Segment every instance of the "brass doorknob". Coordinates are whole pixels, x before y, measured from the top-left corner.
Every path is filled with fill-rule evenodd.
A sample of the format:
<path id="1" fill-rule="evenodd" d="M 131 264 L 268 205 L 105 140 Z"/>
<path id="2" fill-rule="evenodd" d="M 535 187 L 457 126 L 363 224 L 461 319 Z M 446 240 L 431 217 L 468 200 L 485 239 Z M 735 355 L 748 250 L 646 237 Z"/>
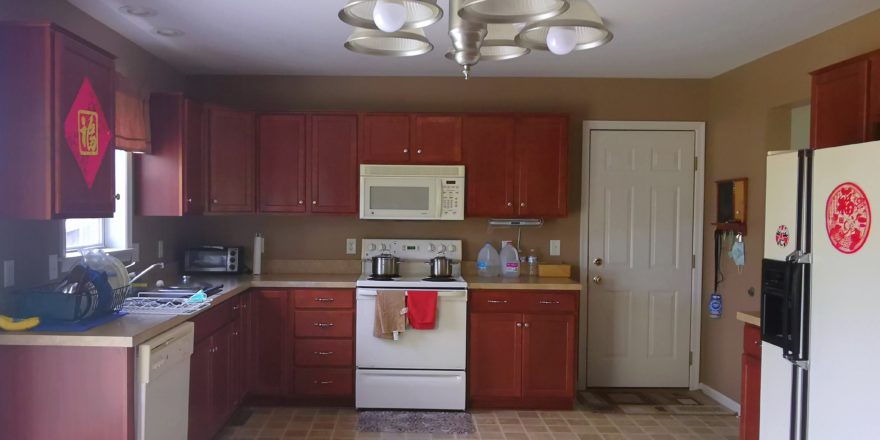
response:
<path id="1" fill-rule="evenodd" d="M 601 276 L 597 276 L 599 275 L 595 276 L 592 279 L 595 284 L 601 284 L 602 279 Z"/>

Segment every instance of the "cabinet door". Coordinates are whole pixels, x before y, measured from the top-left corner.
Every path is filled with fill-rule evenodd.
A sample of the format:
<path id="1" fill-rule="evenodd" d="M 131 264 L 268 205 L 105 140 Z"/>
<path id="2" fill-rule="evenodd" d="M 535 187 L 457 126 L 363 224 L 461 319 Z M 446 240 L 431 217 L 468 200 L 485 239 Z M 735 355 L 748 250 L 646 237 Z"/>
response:
<path id="1" fill-rule="evenodd" d="M 232 341 L 232 323 L 225 326 L 211 337 L 213 347 L 210 372 L 212 391 L 211 401 L 212 409 L 212 436 L 225 424 L 227 418 L 231 413 L 232 391 L 229 386 L 232 370 L 232 354 L 231 349 Z"/>
<path id="2" fill-rule="evenodd" d="M 319 213 L 354 214 L 358 209 L 358 178 L 357 115 L 315 115 L 311 116 L 310 181 L 310 212 Z"/>
<path id="3" fill-rule="evenodd" d="M 811 135 L 813 148 L 825 148 L 868 141 L 868 107 L 870 63 L 868 59 L 862 59 L 813 74 L 812 80 Z"/>
<path id="4" fill-rule="evenodd" d="M 230 341 L 230 368 L 229 381 L 227 386 L 230 390 L 229 401 L 229 407 L 235 409 L 241 404 L 246 390 L 245 385 L 244 369 L 245 355 L 245 348 L 243 326 L 244 322 L 240 317 L 233 321 L 231 330 Z"/>
<path id="5" fill-rule="evenodd" d="M 211 395 L 212 383 L 210 376 L 211 371 L 213 344 L 211 338 L 206 338 L 196 344 L 191 357 L 190 372 L 189 415 L 189 438 L 194 440 L 209 439 L 211 435 L 209 427 L 211 423 L 212 413 Z"/>
<path id="6" fill-rule="evenodd" d="M 442 164 L 455 163 L 462 163 L 462 117 L 451 115 L 415 115 L 412 119 L 412 143 L 411 162 L 416 163 L 438 163 Z"/>
<path id="7" fill-rule="evenodd" d="M 361 138 L 359 154 L 359 162 L 364 163 L 375 163 L 396 164 L 410 162 L 410 117 L 406 114 L 363 114 L 361 118 Z"/>
<path id="8" fill-rule="evenodd" d="M 761 363 L 760 359 L 746 354 L 742 354 L 742 363 L 741 400 L 742 401 L 740 419 L 740 440 L 757 440 L 759 436 L 760 396 L 760 385 Z"/>
<path id="9" fill-rule="evenodd" d="M 82 217 L 112 217 L 115 207 L 115 167 L 113 134 L 115 109 L 115 71 L 113 59 L 89 46 L 60 32 L 54 32 L 55 141 L 54 215 L 61 218 Z M 79 146 L 71 150 L 66 137 L 67 130 L 73 130 Z M 87 81 L 94 93 L 89 95 Z"/>
<path id="10" fill-rule="evenodd" d="M 513 398 L 520 397 L 522 393 L 522 315 L 515 313 L 470 313 L 469 373 L 469 394 L 471 398 Z"/>
<path id="11" fill-rule="evenodd" d="M 306 213 L 306 128 L 306 115 L 290 115 L 261 115 L 258 120 L 259 152 L 259 205 L 262 212 Z"/>
<path id="12" fill-rule="evenodd" d="M 465 116 L 463 122 L 463 152 L 466 169 L 467 206 L 466 215 L 470 217 L 514 217 L 517 211 L 514 205 L 514 181 L 515 177 L 514 164 L 514 118 L 506 116 Z"/>
<path id="13" fill-rule="evenodd" d="M 254 176 L 255 130 L 254 114 L 217 107 L 209 107 L 207 121 L 209 163 L 209 212 L 254 212 Z"/>
<path id="14" fill-rule="evenodd" d="M 250 294 L 251 298 L 250 366 L 251 390 L 255 395 L 264 396 L 283 396 L 288 388 L 289 358 L 291 339 L 289 335 L 288 318 L 288 292 L 283 290 L 259 290 Z"/>
<path id="15" fill-rule="evenodd" d="M 204 119 L 203 104 L 186 99 L 183 104 L 184 108 L 183 124 L 184 134 L 183 189 L 183 212 L 187 215 L 202 214 L 205 209 L 205 175 L 204 171 L 205 165 L 204 134 L 203 125 Z"/>
<path id="16" fill-rule="evenodd" d="M 868 141 L 875 141 L 880 140 L 880 54 L 870 57 L 870 88 L 869 107 L 870 113 Z"/>
<path id="17" fill-rule="evenodd" d="M 532 314 L 525 314 L 524 318 L 523 343 L 523 397 L 566 397 L 574 395 L 575 365 L 574 359 L 576 347 L 574 315 Z"/>
<path id="18" fill-rule="evenodd" d="M 517 118 L 515 135 L 517 193 L 518 215 L 525 217 L 565 217 L 567 213 L 568 183 L 568 153 L 567 118 L 560 116 L 528 116 Z"/>

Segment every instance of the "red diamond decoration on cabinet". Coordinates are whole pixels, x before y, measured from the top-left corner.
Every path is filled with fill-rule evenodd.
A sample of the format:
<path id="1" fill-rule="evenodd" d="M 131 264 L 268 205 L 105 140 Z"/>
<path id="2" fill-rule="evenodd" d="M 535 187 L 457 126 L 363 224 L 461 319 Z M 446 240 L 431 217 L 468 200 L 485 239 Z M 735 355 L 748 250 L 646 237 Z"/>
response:
<path id="1" fill-rule="evenodd" d="M 99 101 L 88 78 L 84 79 L 64 123 L 65 137 L 69 148 L 89 188 L 91 188 L 100 167 L 113 134 L 106 120 Z"/>

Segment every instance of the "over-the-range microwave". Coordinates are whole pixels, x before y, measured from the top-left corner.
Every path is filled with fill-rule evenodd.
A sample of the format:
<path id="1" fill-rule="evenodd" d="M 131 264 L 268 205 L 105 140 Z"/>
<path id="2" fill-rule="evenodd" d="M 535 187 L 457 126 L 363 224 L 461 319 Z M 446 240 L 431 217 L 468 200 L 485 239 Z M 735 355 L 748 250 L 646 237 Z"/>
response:
<path id="1" fill-rule="evenodd" d="M 360 219 L 400 220 L 464 220 L 465 170 L 464 166 L 431 165 L 360 165 Z"/>

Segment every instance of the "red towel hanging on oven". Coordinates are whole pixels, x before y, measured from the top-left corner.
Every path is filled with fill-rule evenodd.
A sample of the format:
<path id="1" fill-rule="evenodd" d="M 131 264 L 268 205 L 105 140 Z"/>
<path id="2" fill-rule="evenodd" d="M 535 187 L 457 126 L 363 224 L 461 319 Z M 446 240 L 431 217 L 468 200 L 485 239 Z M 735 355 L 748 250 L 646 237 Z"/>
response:
<path id="1" fill-rule="evenodd" d="M 427 330 L 434 329 L 436 324 L 436 315 L 438 292 L 434 291 L 407 291 L 407 317 L 412 328 L 419 330 Z"/>

